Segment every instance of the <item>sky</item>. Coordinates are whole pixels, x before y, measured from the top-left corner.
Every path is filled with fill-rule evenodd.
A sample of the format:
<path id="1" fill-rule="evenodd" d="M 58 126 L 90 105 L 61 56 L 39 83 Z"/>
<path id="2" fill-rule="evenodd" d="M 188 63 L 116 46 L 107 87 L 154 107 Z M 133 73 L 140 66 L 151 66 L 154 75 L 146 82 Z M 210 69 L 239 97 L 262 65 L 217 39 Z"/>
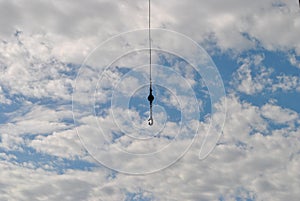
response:
<path id="1" fill-rule="evenodd" d="M 295 0 L 254 0 L 250 1 L 234 0 L 188 0 L 184 1 L 168 0 L 151 0 L 151 13 L 152 75 L 154 100 L 153 105 L 153 126 L 148 126 L 149 106 L 147 99 L 149 88 L 148 0 L 132 0 L 42 1 L 0 0 L 0 200 L 19 200 L 160 201 L 170 200 L 211 201 L 280 201 L 285 200 L 298 201 L 300 196 L 300 117 L 300 77 L 300 15 L 299 2 Z"/>

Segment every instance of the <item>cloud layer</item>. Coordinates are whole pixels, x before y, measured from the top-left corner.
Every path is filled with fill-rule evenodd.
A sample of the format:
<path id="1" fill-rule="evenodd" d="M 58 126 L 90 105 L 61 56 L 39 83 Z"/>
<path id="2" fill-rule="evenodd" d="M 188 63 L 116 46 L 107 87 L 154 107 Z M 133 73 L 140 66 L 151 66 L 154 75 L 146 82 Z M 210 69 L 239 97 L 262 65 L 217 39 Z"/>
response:
<path id="1" fill-rule="evenodd" d="M 79 124 L 73 124 L 72 101 L 76 76 L 85 57 L 103 41 L 119 33 L 147 27 L 147 1 L 107 1 L 59 1 L 53 2 L 31 1 L 25 2 L 14 1 L 0 1 L 0 186 L 0 200 L 196 200 L 286 200 L 297 201 L 300 196 L 298 187 L 300 183 L 299 126 L 299 107 L 288 107 L 296 102 L 288 96 L 296 97 L 300 90 L 299 69 L 300 43 L 299 39 L 300 27 L 299 8 L 296 0 L 281 1 L 275 0 L 255 1 L 203 1 L 189 0 L 182 2 L 172 0 L 164 1 L 152 0 L 152 26 L 156 28 L 166 28 L 185 34 L 204 47 L 214 57 L 224 59 L 222 66 L 218 66 L 221 72 L 232 72 L 224 82 L 229 84 L 225 86 L 227 94 L 227 117 L 222 136 L 213 152 L 204 160 L 199 160 L 199 149 L 203 140 L 202 135 L 178 162 L 164 170 L 152 174 L 136 176 L 119 173 L 109 169 L 98 163 L 87 152 L 77 134 L 78 128 L 90 133 L 85 126 L 95 119 L 82 109 L 77 114 Z M 168 117 L 170 111 L 176 112 L 183 105 L 193 111 L 190 98 L 173 93 L 161 100 L 166 109 L 158 109 L 161 120 L 168 119 L 165 132 L 151 143 L 133 143 L 116 131 L 108 109 L 100 110 L 110 99 L 108 89 L 125 74 L 128 66 L 148 63 L 148 57 L 142 52 L 136 52 L 116 62 L 114 67 L 109 68 L 103 80 L 102 90 L 98 89 L 97 99 L 99 103 L 95 109 L 104 131 L 110 137 L 110 144 L 104 144 L 103 148 L 126 145 L 127 151 L 138 152 L 157 149 L 159 143 L 169 143 L 178 129 L 177 119 Z M 216 112 L 212 117 L 207 110 L 210 106 L 207 86 L 200 76 L 182 60 L 174 60 L 173 55 L 154 53 L 153 60 L 163 66 L 172 66 L 197 92 L 200 114 L 207 114 L 196 121 L 190 122 L 186 129 L 199 126 L 199 131 L 207 132 L 211 118 L 221 123 L 225 102 L 215 104 Z M 165 72 L 156 76 L 175 85 L 173 92 L 177 90 L 185 90 L 186 85 L 175 77 L 164 77 Z M 140 83 L 133 76 L 129 76 L 119 90 L 136 90 Z M 104 68 L 96 57 L 91 64 L 87 78 L 99 79 L 94 73 L 93 68 Z M 171 41 L 162 37 L 157 45 L 184 47 L 178 40 Z M 175 142 L 178 150 L 184 146 L 185 140 L 190 140 L 188 135 Z M 132 112 L 132 119 L 141 121 L 147 112 L 141 114 Z M 133 45 L 124 41 L 123 50 Z M 115 158 L 116 162 L 124 163 L 125 158 Z M 80 96 L 73 100 L 86 104 Z M 187 54 L 191 49 L 183 48 L 182 55 Z M 111 61 L 110 53 L 105 51 L 107 61 Z M 225 60 L 235 61 L 232 67 Z M 136 38 L 140 45 L 144 38 Z M 86 82 L 84 86 L 89 90 L 91 86 Z M 121 108 L 120 117 L 126 111 Z M 162 156 L 168 159 L 172 154 Z M 130 108 L 129 113 L 138 108 Z M 275 62 L 282 64 L 280 69 Z M 180 97 L 182 104 L 175 99 Z M 281 58 L 274 56 L 279 52 Z M 267 61 L 271 57 L 274 63 Z M 101 60 L 102 64 L 106 64 L 106 60 Z M 137 166 L 128 162 L 128 166 Z M 141 94 L 136 94 L 137 101 Z M 281 96 L 287 97 L 282 101 Z M 96 82 L 90 79 L 90 83 Z"/>

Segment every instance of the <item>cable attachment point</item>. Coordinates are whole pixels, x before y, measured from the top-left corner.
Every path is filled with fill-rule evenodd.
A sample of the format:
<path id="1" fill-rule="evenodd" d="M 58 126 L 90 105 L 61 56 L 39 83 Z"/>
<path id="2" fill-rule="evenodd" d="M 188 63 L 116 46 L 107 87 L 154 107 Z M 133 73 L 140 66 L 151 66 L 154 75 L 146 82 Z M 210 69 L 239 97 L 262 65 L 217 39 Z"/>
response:
<path id="1" fill-rule="evenodd" d="M 152 93 L 152 89 L 150 89 L 150 93 L 148 97 L 148 100 L 150 103 L 151 106 L 154 99 L 154 97 Z"/>

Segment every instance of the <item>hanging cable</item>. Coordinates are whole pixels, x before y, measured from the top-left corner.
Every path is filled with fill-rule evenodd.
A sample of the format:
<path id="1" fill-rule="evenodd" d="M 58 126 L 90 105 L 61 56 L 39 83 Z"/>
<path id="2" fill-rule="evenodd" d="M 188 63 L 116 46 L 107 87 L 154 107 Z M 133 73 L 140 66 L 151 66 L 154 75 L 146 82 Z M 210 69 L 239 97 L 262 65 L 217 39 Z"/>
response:
<path id="1" fill-rule="evenodd" d="M 152 54 L 151 39 L 151 4 L 150 0 L 148 0 L 149 3 L 148 8 L 149 8 L 148 15 L 149 13 L 148 20 L 149 20 L 148 25 L 149 25 L 148 30 L 148 34 L 149 38 L 148 36 L 149 44 L 149 69 L 150 73 L 149 71 L 150 77 L 150 89 L 152 86 L 152 77 L 151 72 L 152 74 L 151 70 L 152 72 Z"/>
<path id="2" fill-rule="evenodd" d="M 149 86 L 149 93 L 148 98 L 150 109 L 149 107 L 150 112 L 149 110 L 150 115 L 148 120 L 148 124 L 151 126 L 153 125 L 152 108 L 152 103 L 154 99 L 154 97 L 152 93 L 152 55 L 151 38 L 151 4 L 150 0 L 148 0 L 149 5 L 148 6 L 148 21 L 149 19 L 148 23 L 149 27 L 148 28 L 149 52 Z"/>

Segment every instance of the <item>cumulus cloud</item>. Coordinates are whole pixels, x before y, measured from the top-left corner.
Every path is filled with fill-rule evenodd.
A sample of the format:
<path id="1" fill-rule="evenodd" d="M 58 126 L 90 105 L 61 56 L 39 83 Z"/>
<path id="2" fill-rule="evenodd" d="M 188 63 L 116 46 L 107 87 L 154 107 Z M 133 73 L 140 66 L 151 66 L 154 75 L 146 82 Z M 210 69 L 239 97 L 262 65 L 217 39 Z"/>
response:
<path id="1" fill-rule="evenodd" d="M 299 118 L 298 113 L 289 109 L 285 109 L 275 105 L 271 104 L 267 104 L 262 107 L 262 115 L 267 118 L 275 122 L 276 123 L 283 124 L 285 123 L 297 121 Z"/>
<path id="2" fill-rule="evenodd" d="M 229 105 L 227 113 L 227 121 L 222 138 L 213 152 L 206 160 L 198 161 L 198 154 L 200 142 L 196 142 L 193 146 L 181 160 L 169 168 L 151 175 L 133 176 L 118 174 L 111 176 L 112 172 L 95 169 L 91 172 L 83 171 L 68 171 L 62 176 L 42 170 L 29 170 L 25 167 L 20 167 L 7 163 L 1 164 L 2 172 L 6 173 L 2 178 L 10 177 L 9 181 L 13 184 L 17 181 L 19 190 L 12 196 L 3 193 L 2 198 L 25 199 L 69 199 L 77 199 L 94 200 L 124 200 L 132 193 L 141 198 L 148 198 L 152 200 L 213 200 L 221 197 L 227 200 L 239 198 L 248 199 L 281 200 L 287 198 L 291 200 L 297 200 L 298 193 L 297 188 L 297 182 L 294 178 L 298 175 L 297 169 L 299 140 L 296 140 L 300 130 L 289 123 L 298 121 L 299 117 L 294 111 L 282 108 L 276 105 L 266 104 L 260 108 L 247 102 L 242 102 L 234 95 L 230 95 L 228 99 Z M 61 157 L 72 157 L 71 153 L 79 152 L 78 147 L 72 151 L 75 138 L 68 132 L 60 132 L 47 137 L 40 136 L 32 141 L 31 145 L 38 150 Z M 269 126 L 269 118 L 272 122 L 288 125 L 282 129 L 268 130 Z M 24 171 L 30 171 L 31 177 L 18 183 L 18 177 L 25 178 Z M 6 192 L 13 191 L 17 188 L 5 184 Z M 65 193 L 64 189 L 72 191 L 72 194 Z M 36 185 L 27 185 L 27 182 L 34 182 Z M 32 114 L 26 116 L 30 117 L 35 118 Z M 7 168 L 13 168 L 13 172 Z M 108 125 L 107 128 L 113 128 Z"/>
<path id="3" fill-rule="evenodd" d="M 238 69 L 234 72 L 233 77 L 231 84 L 235 87 L 237 91 L 242 92 L 248 95 L 252 95 L 260 93 L 263 91 L 270 91 L 274 92 L 279 91 L 287 92 L 294 91 L 299 91 L 300 84 L 300 80 L 298 76 L 284 73 L 278 74 L 275 73 L 275 68 L 271 66 L 266 66 L 264 63 L 264 55 L 254 55 L 249 57 L 239 59 L 241 64 Z"/>
<path id="4" fill-rule="evenodd" d="M 224 129 L 223 137 L 213 152 L 207 159 L 202 161 L 196 160 L 199 147 L 197 143 L 190 150 L 179 162 L 169 168 L 151 175 L 137 176 L 131 176 L 120 174 L 115 178 L 109 181 L 102 190 L 104 196 L 109 185 L 111 192 L 116 192 L 120 189 L 126 189 L 125 192 L 137 192 L 141 189 L 152 194 L 154 200 L 216 200 L 220 198 L 227 200 L 246 199 L 257 200 L 281 200 L 287 198 L 291 200 L 296 200 L 299 193 L 296 187 L 298 182 L 295 176 L 299 174 L 293 169 L 297 163 L 299 140 L 296 139 L 300 129 L 292 127 L 270 131 L 267 130 L 269 124 L 262 109 L 249 103 L 240 101 L 235 95 L 229 96 L 230 107 L 228 109 L 228 119 Z M 293 114 L 286 114 L 293 119 Z M 291 134 L 288 136 L 284 135 L 287 132 Z M 288 121 L 283 123 L 288 125 Z"/>
<path id="5" fill-rule="evenodd" d="M 51 55 L 51 51 L 47 48 L 47 44 L 38 36 L 32 36 L 32 38 L 27 35 L 23 37 L 21 32 L 18 32 L 14 38 L 10 40 L 1 43 L 1 55 L 0 59 L 1 63 L 1 85 L 4 90 L 8 92 L 7 98 L 13 98 L 13 96 L 25 96 L 31 98 L 45 98 L 70 100 L 71 96 L 72 83 L 71 79 L 72 67 L 62 62 L 57 60 Z"/>
<path id="6" fill-rule="evenodd" d="M 299 13 L 294 1 L 289 1 L 279 4 L 271 0 L 262 2 L 260 1 L 242 2 L 235 0 L 229 2 L 209 1 L 211 2 L 190 0 L 186 2 L 179 3 L 175 1 L 160 2 L 153 0 L 152 5 L 152 19 L 153 27 L 171 29 L 185 34 L 198 42 L 210 41 L 209 44 L 215 44 L 221 50 L 229 50 L 240 51 L 255 48 L 260 44 L 271 50 L 295 49 L 299 56 L 299 44 L 297 39 L 299 34 Z M 66 61 L 81 61 L 95 46 L 109 37 L 122 32 L 147 27 L 147 2 L 139 1 L 103 1 L 86 1 L 83 5 L 81 1 L 63 1 L 54 3 L 34 1 L 23 6 L 17 1 L 1 2 L 1 22 L 2 26 L 1 33 L 5 38 L 12 35 L 17 30 L 21 30 L 30 37 L 40 36 L 46 38 L 47 46 L 51 48 L 51 53 Z"/>
<path id="7" fill-rule="evenodd" d="M 3 91 L 2 87 L 0 85 L 0 102 L 3 104 L 11 104 L 11 100 L 7 98 Z"/>
<path id="8" fill-rule="evenodd" d="M 290 63 L 294 66 L 298 68 L 300 68 L 300 62 L 298 58 L 297 60 L 297 57 L 295 53 L 290 53 L 288 56 Z"/>
<path id="9" fill-rule="evenodd" d="M 204 160 L 199 160 L 199 151 L 205 133 L 209 127 L 211 118 L 221 122 L 224 111 L 224 103 L 211 106 L 217 108 L 214 116 L 204 116 L 202 121 L 192 121 L 183 126 L 184 136 L 180 136 L 170 151 L 163 155 L 161 160 L 172 158 L 176 153 L 180 152 L 192 137 L 190 131 L 199 126 L 199 136 L 189 151 L 176 163 L 164 170 L 148 175 L 133 176 L 116 172 L 102 166 L 92 168 L 78 167 L 86 162 L 96 164 L 95 160 L 86 153 L 83 145 L 77 135 L 76 128 L 85 135 L 95 134 L 87 143 L 98 143 L 99 133 L 96 120 L 102 125 L 103 132 L 108 135 L 108 143 L 103 143 L 101 149 L 114 148 L 125 145 L 126 151 L 137 152 L 155 151 L 161 144 L 165 145 L 171 142 L 178 132 L 179 124 L 173 119 L 165 124 L 165 130 L 150 143 L 133 141 L 128 137 L 119 134 L 108 109 L 102 110 L 105 104 L 109 104 L 111 96 L 108 89 L 114 87 L 122 77 L 127 66 L 138 66 L 148 62 L 148 55 L 141 51 L 133 53 L 114 62 L 114 67 L 108 69 L 100 80 L 98 73 L 119 53 L 129 50 L 131 46 L 145 47 L 147 35 L 140 37 L 132 37 L 133 43 L 120 40 L 121 46 L 107 47 L 87 63 L 85 70 L 79 71 L 80 65 L 93 49 L 110 37 L 125 31 L 147 27 L 147 2 L 138 0 L 132 1 L 125 0 L 119 1 L 63 1 L 51 2 L 29 1 L 25 3 L 14 1 L 0 1 L 0 100 L 1 106 L 0 123 L 0 200 L 170 200 L 286 200 L 297 201 L 299 197 L 299 115 L 297 111 L 270 101 L 259 106 L 239 97 L 240 92 L 250 95 L 283 91 L 299 92 L 299 76 L 286 73 L 276 74 L 276 69 L 264 63 L 265 55 L 259 54 L 243 57 L 239 55 L 249 50 L 289 51 L 287 60 L 294 66 L 299 67 L 300 45 L 299 41 L 300 21 L 297 2 L 291 0 L 282 2 L 272 0 L 236 1 L 202 1 L 194 0 L 180 1 L 152 1 L 152 27 L 170 29 L 187 35 L 213 53 L 224 53 L 236 59 L 239 66 L 233 74 L 227 102 L 227 117 L 222 136 L 213 152 Z M 166 106 L 179 110 L 181 106 L 193 114 L 199 110 L 204 112 L 208 94 L 205 84 L 197 73 L 183 61 L 178 62 L 166 53 L 164 62 L 185 78 L 186 83 L 176 77 L 157 72 L 153 74 L 159 80 L 164 80 L 172 86 L 181 103 L 170 95 L 161 99 Z M 173 47 L 180 51 L 181 55 L 189 55 L 192 51 L 174 36 L 171 43 L 167 36 L 161 33 L 156 35 L 154 47 Z M 135 122 L 135 126 L 145 123 L 143 119 L 148 113 L 139 114 L 135 109 L 114 108 L 122 121 L 124 111 L 128 112 L 131 119 L 123 123 L 131 128 L 131 134 L 136 134 L 130 123 Z M 139 168 L 152 165 L 156 160 L 135 160 L 136 164 L 121 156 L 114 158 L 105 158 L 130 168 Z M 79 103 L 83 106 L 72 114 L 71 101 L 77 72 L 86 73 L 86 83 L 77 79 L 76 85 L 82 87 L 82 93 L 73 98 L 74 103 Z M 141 85 L 141 81 L 128 76 L 119 88 L 121 91 L 134 90 Z M 194 108 L 192 99 L 187 92 L 189 84 L 195 90 L 201 89 L 204 95 L 196 94 L 201 108 Z M 99 101 L 91 115 L 86 110 L 94 99 L 85 95 L 92 89 L 98 89 L 91 93 Z M 158 107 L 155 119 L 162 122 L 167 118 L 167 112 Z M 61 161 L 58 165 L 50 160 L 43 163 L 36 163 L 41 155 Z M 153 61 L 158 62 L 163 54 L 153 53 Z M 91 122 L 95 124 L 96 131 L 86 128 Z M 74 166 L 67 166 L 65 161 L 74 162 Z M 73 123 L 73 114 L 77 117 L 75 127 Z M 216 85 L 221 84 L 216 80 L 211 80 Z M 116 48 L 116 55 L 109 55 Z M 96 86 L 101 81 L 101 88 Z M 157 129 L 162 125 L 156 123 Z"/>
<path id="10" fill-rule="evenodd" d="M 246 59 L 242 60 L 242 64 L 239 68 L 235 73 L 233 83 L 237 88 L 237 90 L 245 93 L 250 95 L 253 94 L 258 93 L 265 89 L 266 85 L 271 85 L 272 79 L 271 81 L 270 76 L 273 70 L 267 69 L 264 67 L 260 66 L 261 62 L 263 59 L 262 55 L 257 55 Z M 253 74 L 253 66 L 257 68 L 258 71 L 255 77 Z M 259 66 L 258 68 L 256 67 Z"/>

